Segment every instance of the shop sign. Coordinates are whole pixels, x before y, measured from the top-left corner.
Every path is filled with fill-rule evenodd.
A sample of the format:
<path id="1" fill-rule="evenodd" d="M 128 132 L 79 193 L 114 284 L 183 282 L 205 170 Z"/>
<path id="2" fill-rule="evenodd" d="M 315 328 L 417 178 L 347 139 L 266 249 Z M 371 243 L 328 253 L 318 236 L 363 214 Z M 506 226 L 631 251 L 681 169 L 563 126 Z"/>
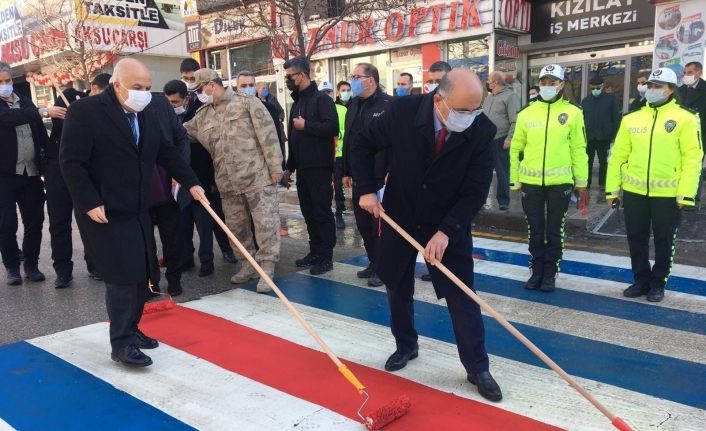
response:
<path id="1" fill-rule="evenodd" d="M 189 52 L 198 50 L 202 48 L 201 35 L 201 24 L 200 20 L 195 22 L 187 23 L 185 26 L 186 39 L 187 43 L 187 49 Z"/>
<path id="2" fill-rule="evenodd" d="M 443 2 L 432 3 L 420 2 L 408 12 L 393 11 L 388 13 L 381 13 L 360 22 L 338 22 L 322 39 L 314 57 L 346 55 L 396 47 L 429 43 L 488 32 L 492 31 L 493 5 L 492 0 L 463 0 L 449 3 Z M 281 36 L 274 42 L 274 54 L 276 58 L 285 58 L 284 45 L 288 45 L 289 53 L 296 53 L 297 36 L 294 30 L 289 37 Z M 310 52 L 317 30 L 313 23 L 305 36 Z"/>
<path id="3" fill-rule="evenodd" d="M 654 21 L 655 7 L 643 0 L 551 0 L 546 2 L 534 4 L 532 10 L 532 19 L 531 38 L 532 42 L 537 42 L 632 29 L 652 27 Z"/>
<path id="4" fill-rule="evenodd" d="M 26 39 L 22 38 L 0 45 L 0 61 L 10 64 L 21 63 L 25 62 L 33 58 L 31 52 L 31 51 Z"/>
<path id="5" fill-rule="evenodd" d="M 416 46 L 412 47 L 408 47 L 396 49 L 391 51 L 390 55 L 392 61 L 397 62 L 415 60 L 421 59 L 422 55 L 422 50 L 421 46 Z"/>
<path id="6" fill-rule="evenodd" d="M 198 16 L 197 4 L 196 0 L 180 0 L 179 4 L 182 17 L 191 17 Z"/>
<path id="7" fill-rule="evenodd" d="M 496 0 L 495 8 L 496 14 L 496 28 L 504 29 L 524 33 L 528 33 L 530 29 L 531 13 L 532 5 L 526 0 Z"/>
<path id="8" fill-rule="evenodd" d="M 703 63 L 706 44 L 706 11 L 702 0 L 692 0 L 673 4 L 657 5 L 656 12 L 654 40 L 656 45 L 653 57 L 653 69 L 672 65 L 679 65 L 683 66 L 690 62 L 697 61 Z"/>
<path id="9" fill-rule="evenodd" d="M 514 45 L 503 39 L 499 39 L 496 43 L 496 51 L 495 55 L 498 57 L 509 58 L 520 58 L 521 52 L 518 46 Z"/>
<path id="10" fill-rule="evenodd" d="M 159 28 L 165 29 L 169 28 L 154 0 L 76 0 L 77 15 L 84 21 L 93 21 L 97 23 L 114 24 L 130 26 L 137 26 Z"/>
<path id="11" fill-rule="evenodd" d="M 0 0 L 0 44 L 2 44 L 22 38 L 23 34 L 22 29 L 22 22 L 14 1 L 8 0 Z"/>

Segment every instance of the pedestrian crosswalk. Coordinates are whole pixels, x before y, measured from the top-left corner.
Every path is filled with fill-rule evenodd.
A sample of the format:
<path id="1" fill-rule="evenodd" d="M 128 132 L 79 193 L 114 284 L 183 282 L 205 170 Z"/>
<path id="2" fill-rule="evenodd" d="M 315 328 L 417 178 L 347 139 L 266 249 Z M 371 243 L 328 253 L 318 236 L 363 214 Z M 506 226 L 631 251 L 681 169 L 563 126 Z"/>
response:
<path id="1" fill-rule="evenodd" d="M 309 430 L 362 430 L 355 413 L 361 399 L 274 295 L 256 295 L 253 285 L 183 304 L 175 310 L 145 317 L 143 331 L 161 340 L 161 347 L 149 352 L 156 364 L 144 370 L 128 370 L 110 362 L 106 323 L 95 324 L 0 347 L 0 430 L 92 429 Z M 630 281 L 629 259 L 588 252 L 567 251 L 555 293 L 527 291 L 522 287 L 528 273 L 525 244 L 475 238 L 475 288 L 483 298 L 573 376 L 615 414 L 626 420 L 634 429 L 703 430 L 706 419 L 706 279 L 705 269 L 676 264 L 662 304 L 624 298 L 620 294 Z M 453 333 L 444 301 L 437 300 L 430 283 L 416 282 L 415 317 L 420 337 L 420 356 L 394 375 L 380 370 L 395 346 L 388 327 L 389 316 L 384 288 L 370 288 L 354 274 L 368 262 L 361 257 L 335 263 L 334 271 L 315 278 L 304 271 L 275 279 L 278 285 L 333 349 L 369 387 L 374 406 L 404 392 L 413 401 L 411 412 L 385 429 L 394 430 L 611 430 L 610 422 L 489 317 L 485 317 L 487 350 L 491 356 L 491 371 L 503 389 L 504 399 L 499 405 L 486 402 L 466 379 L 454 343 Z M 426 270 L 420 261 L 418 272 Z"/>

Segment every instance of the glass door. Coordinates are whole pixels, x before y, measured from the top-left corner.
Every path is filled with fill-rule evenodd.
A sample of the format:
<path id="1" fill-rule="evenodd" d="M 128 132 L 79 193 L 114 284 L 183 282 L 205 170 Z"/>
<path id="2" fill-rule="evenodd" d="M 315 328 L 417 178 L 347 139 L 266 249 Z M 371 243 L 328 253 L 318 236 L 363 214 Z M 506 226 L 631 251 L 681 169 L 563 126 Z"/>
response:
<path id="1" fill-rule="evenodd" d="M 584 64 L 565 65 L 565 78 L 566 80 L 564 92 L 566 98 L 571 101 L 578 104 L 580 103 L 582 95 L 583 83 L 583 78 Z M 539 75 L 543 66 L 534 66 L 530 68 L 528 84 L 527 88 L 534 86 L 539 86 Z"/>
<path id="2" fill-rule="evenodd" d="M 588 74 L 587 79 L 589 83 L 591 79 L 597 76 L 603 79 L 604 83 L 604 92 L 611 93 L 617 98 L 619 108 L 622 112 L 623 102 L 625 98 L 625 86 L 626 64 L 626 60 L 614 60 L 612 61 L 605 61 L 588 63 Z"/>

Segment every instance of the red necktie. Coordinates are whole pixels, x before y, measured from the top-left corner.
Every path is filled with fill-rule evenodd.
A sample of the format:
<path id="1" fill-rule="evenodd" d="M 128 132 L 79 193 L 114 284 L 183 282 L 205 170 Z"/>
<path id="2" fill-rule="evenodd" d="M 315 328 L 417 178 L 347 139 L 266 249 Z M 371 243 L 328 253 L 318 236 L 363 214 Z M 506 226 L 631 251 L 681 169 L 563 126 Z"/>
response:
<path id="1" fill-rule="evenodd" d="M 439 130 L 435 143 L 435 155 L 439 155 L 442 150 L 445 143 L 446 138 L 448 135 L 448 130 L 444 127 L 443 127 Z"/>

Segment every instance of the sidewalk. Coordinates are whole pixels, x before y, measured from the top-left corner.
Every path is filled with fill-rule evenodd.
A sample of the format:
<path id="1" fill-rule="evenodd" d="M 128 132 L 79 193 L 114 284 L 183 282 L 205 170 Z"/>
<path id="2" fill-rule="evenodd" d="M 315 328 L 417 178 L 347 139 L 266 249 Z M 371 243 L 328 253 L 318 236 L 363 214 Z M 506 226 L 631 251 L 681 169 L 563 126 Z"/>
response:
<path id="1" fill-rule="evenodd" d="M 527 228 L 518 192 L 511 192 L 511 201 L 508 211 L 499 211 L 496 197 L 496 181 L 494 177 L 486 204 L 474 221 L 474 226 L 478 227 L 500 229 L 518 232 L 526 232 Z M 604 197 L 604 192 L 597 189 L 591 189 L 589 204 L 586 210 L 586 216 L 582 215 L 575 202 L 570 203 L 565 229 L 568 234 L 573 234 L 593 229 L 604 217 L 609 210 Z M 299 203 L 294 182 L 289 190 L 280 189 L 280 202 L 296 205 Z M 351 189 L 344 189 L 346 200 L 346 208 L 352 212 Z"/>

